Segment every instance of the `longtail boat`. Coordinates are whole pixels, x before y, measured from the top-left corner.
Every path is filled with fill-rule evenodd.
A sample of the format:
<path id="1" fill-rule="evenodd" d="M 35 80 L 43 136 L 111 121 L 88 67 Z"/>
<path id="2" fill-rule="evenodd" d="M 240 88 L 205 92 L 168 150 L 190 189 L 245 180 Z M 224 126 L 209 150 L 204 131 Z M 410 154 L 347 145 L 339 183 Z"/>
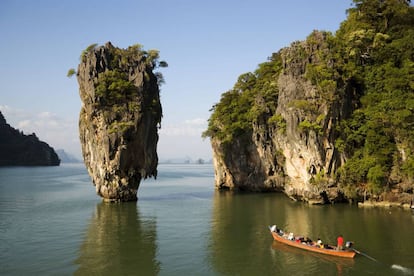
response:
<path id="1" fill-rule="evenodd" d="M 345 249 L 339 250 L 334 246 L 329 245 L 325 245 L 322 247 L 316 244 L 306 242 L 300 239 L 290 239 L 293 238 L 285 234 L 280 230 L 275 227 L 277 226 L 270 227 L 269 225 L 269 229 L 275 241 L 294 247 L 322 254 L 334 256 L 348 258 L 354 258 L 356 252 L 351 248 L 346 247 Z"/>

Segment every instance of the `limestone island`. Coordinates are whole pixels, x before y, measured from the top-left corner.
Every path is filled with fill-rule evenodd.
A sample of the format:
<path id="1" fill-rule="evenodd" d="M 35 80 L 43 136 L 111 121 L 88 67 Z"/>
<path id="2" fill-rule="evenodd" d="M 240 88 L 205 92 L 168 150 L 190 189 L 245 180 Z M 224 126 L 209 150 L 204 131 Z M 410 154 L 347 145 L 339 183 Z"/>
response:
<path id="1" fill-rule="evenodd" d="M 141 45 L 137 44 L 124 49 L 115 47 L 109 42 L 102 46 L 91 45 L 82 54 L 78 70 L 70 69 L 67 76 L 76 74 L 79 85 L 79 92 L 82 103 L 79 119 L 79 132 L 84 162 L 96 188 L 96 192 L 106 201 L 137 201 L 137 192 L 141 179 L 149 177 L 157 177 L 158 158 L 157 153 L 158 130 L 161 126 L 162 111 L 159 92 L 159 85 L 163 80 L 161 73 L 153 72 L 155 68 L 168 66 L 165 61 L 158 61 L 159 55 L 157 50 L 143 51 Z"/>
<path id="2" fill-rule="evenodd" d="M 203 135 L 210 138 L 213 151 L 216 188 L 220 190 L 259 192 L 281 191 L 295 200 L 301 200 L 314 204 L 342 202 L 382 201 L 395 202 L 400 206 L 409 206 L 413 198 L 414 180 L 414 69 L 414 8 L 406 1 L 368 1 L 355 1 L 354 6 L 347 11 L 348 16 L 335 34 L 324 31 L 313 31 L 304 41 L 297 41 L 273 54 L 253 72 L 242 74 L 232 89 L 222 94 L 220 101 L 213 106 L 208 128 Z"/>

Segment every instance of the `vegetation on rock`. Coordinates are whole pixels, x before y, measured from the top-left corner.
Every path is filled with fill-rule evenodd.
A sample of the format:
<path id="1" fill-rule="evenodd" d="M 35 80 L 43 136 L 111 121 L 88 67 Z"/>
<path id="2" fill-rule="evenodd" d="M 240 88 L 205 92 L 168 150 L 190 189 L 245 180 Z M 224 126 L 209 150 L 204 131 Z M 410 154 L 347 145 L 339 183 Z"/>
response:
<path id="1" fill-rule="evenodd" d="M 274 128 L 283 134 L 287 124 L 281 115 L 276 112 L 279 94 L 278 76 L 287 70 L 298 71 L 293 73 L 307 79 L 316 89 L 316 96 L 311 99 L 303 99 L 291 101 L 289 106 L 301 113 L 305 119 L 300 122 L 298 126 L 303 133 L 320 133 L 324 131 L 324 123 L 327 114 L 323 106 L 346 100 L 350 102 L 348 116 L 338 117 L 336 129 L 333 134 L 336 148 L 345 157 L 345 161 L 339 170 L 330 174 L 348 198 L 353 198 L 366 191 L 375 196 L 396 186 L 402 191 L 412 193 L 414 186 L 414 30 L 414 9 L 407 0 L 353 0 L 353 6 L 347 11 L 348 16 L 335 34 L 315 31 L 309 35 L 304 43 L 294 41 L 287 52 L 283 49 L 271 56 L 267 62 L 260 64 L 256 72 L 242 74 L 232 89 L 222 94 L 220 101 L 213 106 L 208 128 L 202 135 L 230 145 L 240 135 L 251 135 L 255 123 L 260 122 L 270 128 Z M 325 179 L 328 172 L 321 171 L 312 180 L 313 184 L 326 183 Z M 304 72 L 294 64 L 307 63 Z M 282 64 L 290 64 L 287 69 Z"/>
<path id="2" fill-rule="evenodd" d="M 211 110 L 213 112 L 209 120 L 208 129 L 203 133 L 203 137 L 215 137 L 224 143 L 230 143 L 235 137 L 252 131 L 252 122 L 259 120 L 259 118 L 264 117 L 271 123 L 283 128 L 283 119 L 275 114 L 275 110 L 277 106 L 278 93 L 278 89 L 276 81 L 278 74 L 282 71 L 282 66 L 279 54 L 274 54 L 267 62 L 260 64 L 258 69 L 253 73 L 242 74 L 238 79 L 232 90 L 222 94 L 221 100 Z"/>

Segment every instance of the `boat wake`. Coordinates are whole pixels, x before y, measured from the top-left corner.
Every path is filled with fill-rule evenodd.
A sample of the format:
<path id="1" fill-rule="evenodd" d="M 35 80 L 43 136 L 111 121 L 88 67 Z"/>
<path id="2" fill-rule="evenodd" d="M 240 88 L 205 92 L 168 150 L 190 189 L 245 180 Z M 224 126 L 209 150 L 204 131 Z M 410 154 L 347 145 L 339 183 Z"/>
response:
<path id="1" fill-rule="evenodd" d="M 393 269 L 399 270 L 403 272 L 405 274 L 410 275 L 414 275 L 414 270 L 412 269 L 401 266 L 401 265 L 394 264 L 390 267 Z"/>

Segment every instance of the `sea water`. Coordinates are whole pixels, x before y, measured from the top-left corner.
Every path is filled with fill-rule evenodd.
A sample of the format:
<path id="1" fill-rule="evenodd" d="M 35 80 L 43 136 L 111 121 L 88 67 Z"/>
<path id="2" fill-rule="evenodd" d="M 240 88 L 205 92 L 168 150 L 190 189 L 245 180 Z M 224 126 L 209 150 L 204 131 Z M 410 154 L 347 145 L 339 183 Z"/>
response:
<path id="1" fill-rule="evenodd" d="M 220 192 L 214 190 L 214 171 L 211 164 L 159 164 L 157 180 L 142 180 L 138 193 L 138 202 L 116 204 L 103 202 L 96 194 L 90 178 L 82 164 L 64 164 L 58 167 L 12 167 L 0 168 L 0 275 L 321 275 L 412 275 L 414 266 L 414 216 L 410 211 L 398 209 L 360 209 L 355 206 L 344 204 L 321 206 L 309 206 L 303 203 L 291 201 L 282 194 L 260 193 L 255 194 Z M 275 223 L 280 228 L 315 239 L 319 237 L 326 243 L 334 243 L 338 234 L 342 234 L 346 240 L 352 240 L 358 250 L 371 258 L 360 255 L 351 260 L 325 256 L 288 247 L 273 241 L 267 227 Z"/>

